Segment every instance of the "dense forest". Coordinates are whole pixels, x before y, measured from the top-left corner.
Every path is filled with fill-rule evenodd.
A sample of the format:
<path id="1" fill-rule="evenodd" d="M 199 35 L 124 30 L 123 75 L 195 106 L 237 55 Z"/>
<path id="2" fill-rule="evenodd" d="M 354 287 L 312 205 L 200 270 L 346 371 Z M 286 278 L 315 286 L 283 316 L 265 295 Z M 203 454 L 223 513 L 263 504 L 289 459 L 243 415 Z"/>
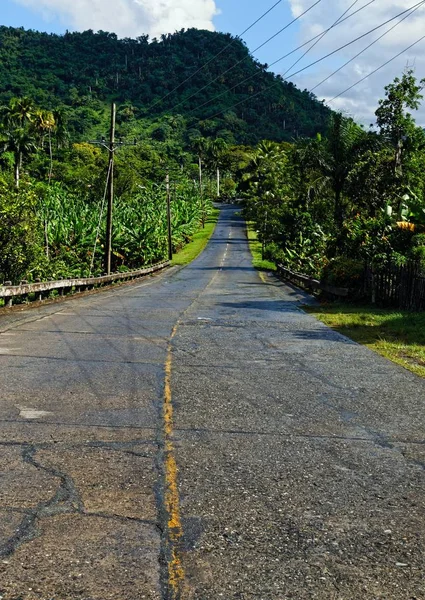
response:
<path id="1" fill-rule="evenodd" d="M 188 145 L 193 138 L 216 136 L 224 139 L 227 143 L 254 144 L 264 139 L 279 141 L 299 136 L 313 136 L 325 130 L 331 112 L 310 93 L 298 89 L 291 83 L 267 71 L 266 66 L 253 59 L 244 42 L 227 34 L 192 29 L 150 40 L 147 35 L 134 39 L 118 39 L 115 34 L 100 32 L 67 33 L 62 36 L 0 26 L 0 104 L 5 104 L 13 97 L 29 97 L 38 105 L 49 110 L 60 110 L 67 114 L 71 141 L 79 141 L 105 133 L 110 100 L 115 99 L 120 105 L 119 117 L 123 133 L 164 139 L 170 134 L 168 115 L 178 116 L 184 144 Z M 183 86 L 179 85 L 195 73 Z"/>

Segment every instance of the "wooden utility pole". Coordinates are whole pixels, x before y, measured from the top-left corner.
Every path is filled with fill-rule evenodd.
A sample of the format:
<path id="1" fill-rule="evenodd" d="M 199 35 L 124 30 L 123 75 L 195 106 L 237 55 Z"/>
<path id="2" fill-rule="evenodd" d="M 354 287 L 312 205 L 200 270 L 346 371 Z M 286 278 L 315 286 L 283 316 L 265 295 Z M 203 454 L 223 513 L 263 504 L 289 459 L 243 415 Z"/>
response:
<path id="1" fill-rule="evenodd" d="M 168 241 L 168 259 L 171 261 L 173 257 L 172 238 L 172 234 L 171 211 L 171 199 L 170 184 L 170 180 L 169 173 L 167 173 L 166 178 L 166 184 L 167 206 L 167 219 Z"/>
<path id="2" fill-rule="evenodd" d="M 199 171 L 199 187 L 200 191 L 201 207 L 201 219 L 203 228 L 205 228 L 205 220 L 204 199 L 203 194 L 202 173 L 202 158 L 200 153 L 198 157 Z"/>
<path id="3" fill-rule="evenodd" d="M 108 276 L 111 272 L 112 240 L 112 226 L 113 210 L 114 188 L 114 165 L 115 143 L 116 113 L 116 104 L 113 102 L 111 109 L 111 123 L 110 132 L 109 155 L 108 178 L 108 195 L 107 218 L 105 249 L 105 271 Z"/>

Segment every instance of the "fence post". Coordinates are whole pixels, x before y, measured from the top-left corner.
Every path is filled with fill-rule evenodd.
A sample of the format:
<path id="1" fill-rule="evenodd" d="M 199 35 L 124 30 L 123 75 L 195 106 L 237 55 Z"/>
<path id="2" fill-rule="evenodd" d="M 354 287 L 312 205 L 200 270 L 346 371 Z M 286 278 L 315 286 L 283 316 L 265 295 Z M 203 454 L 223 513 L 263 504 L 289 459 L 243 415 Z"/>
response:
<path id="1" fill-rule="evenodd" d="M 376 280 L 375 269 L 373 265 L 371 268 L 371 302 L 372 304 L 376 304 Z"/>

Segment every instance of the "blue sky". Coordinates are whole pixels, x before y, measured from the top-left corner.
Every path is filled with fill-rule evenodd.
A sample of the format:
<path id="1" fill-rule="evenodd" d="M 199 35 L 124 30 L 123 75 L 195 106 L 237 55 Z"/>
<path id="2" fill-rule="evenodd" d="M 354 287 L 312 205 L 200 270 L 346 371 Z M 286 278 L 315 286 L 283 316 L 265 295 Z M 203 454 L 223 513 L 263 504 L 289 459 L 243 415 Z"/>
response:
<path id="1" fill-rule="evenodd" d="M 58 19 L 52 19 L 50 23 L 43 19 L 41 15 L 35 11 L 17 4 L 12 0 L 2 0 L 2 10 L 0 16 L 0 24 L 3 25 L 15 27 L 23 27 L 27 29 L 32 29 L 51 32 L 60 33 L 64 32 L 65 28 Z"/>

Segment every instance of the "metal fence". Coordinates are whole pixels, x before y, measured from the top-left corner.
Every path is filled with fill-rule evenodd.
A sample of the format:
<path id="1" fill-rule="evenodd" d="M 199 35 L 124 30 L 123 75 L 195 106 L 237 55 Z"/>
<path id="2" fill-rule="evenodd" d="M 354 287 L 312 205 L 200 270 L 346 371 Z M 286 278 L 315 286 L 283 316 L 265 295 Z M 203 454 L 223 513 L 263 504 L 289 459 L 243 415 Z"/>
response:
<path id="1" fill-rule="evenodd" d="M 86 290 L 93 289 L 118 282 L 129 281 L 152 274 L 170 266 L 170 262 L 166 261 L 153 266 L 135 271 L 119 273 L 97 277 L 66 279 L 55 281 L 29 283 L 23 280 L 19 285 L 13 286 L 8 283 L 0 284 L 0 299 L 3 299 L 7 307 L 12 307 L 14 300 L 17 299 L 28 301 L 40 301 L 50 296 L 52 292 L 57 291 L 59 296 L 81 292 Z"/>
<path id="2" fill-rule="evenodd" d="M 315 279 L 310 276 L 291 271 L 279 263 L 277 269 L 278 274 L 284 279 L 308 291 L 315 292 L 324 292 L 329 295 L 338 298 L 345 298 L 349 296 L 350 292 L 349 288 L 337 287 Z"/>

